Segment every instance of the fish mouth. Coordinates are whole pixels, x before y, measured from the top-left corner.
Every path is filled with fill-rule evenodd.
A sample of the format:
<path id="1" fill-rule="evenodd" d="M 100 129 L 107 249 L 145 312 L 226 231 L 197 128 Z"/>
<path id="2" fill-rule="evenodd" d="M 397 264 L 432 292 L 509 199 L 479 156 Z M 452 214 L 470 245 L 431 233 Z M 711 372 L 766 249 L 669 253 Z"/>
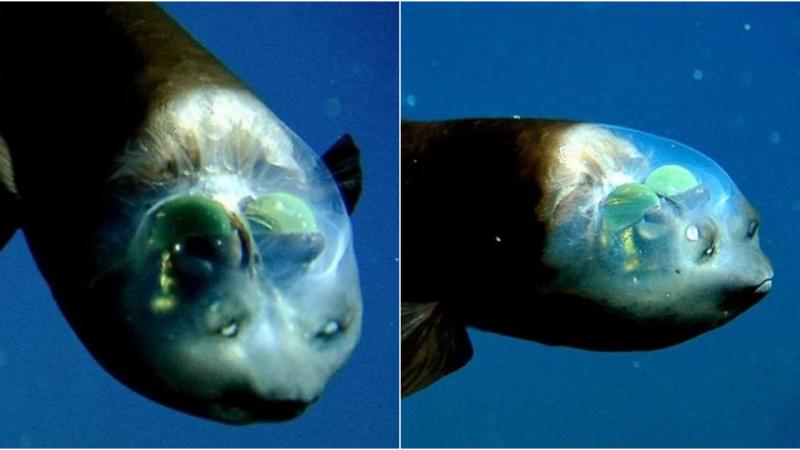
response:
<path id="1" fill-rule="evenodd" d="M 313 402 L 309 402 L 293 400 L 265 401 L 254 398 L 247 398 L 241 397 L 234 399 L 223 399 L 212 407 L 212 416 L 217 419 L 235 425 L 244 425 L 256 422 L 279 422 L 291 420 L 302 415 Z"/>
<path id="2" fill-rule="evenodd" d="M 771 291 L 772 285 L 772 277 L 769 277 L 756 286 L 753 292 L 761 298 L 765 296 Z"/>
<path id="3" fill-rule="evenodd" d="M 770 276 L 765 278 L 760 282 L 729 294 L 723 304 L 722 309 L 728 313 L 732 313 L 726 321 L 732 319 L 753 306 L 766 296 L 771 291 L 772 285 L 772 277 Z"/>

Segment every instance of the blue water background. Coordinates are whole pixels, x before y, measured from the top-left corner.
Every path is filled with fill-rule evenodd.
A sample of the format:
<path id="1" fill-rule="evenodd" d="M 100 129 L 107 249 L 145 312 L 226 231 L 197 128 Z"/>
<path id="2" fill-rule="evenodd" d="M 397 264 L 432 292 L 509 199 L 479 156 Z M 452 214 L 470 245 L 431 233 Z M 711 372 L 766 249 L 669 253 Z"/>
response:
<path id="1" fill-rule="evenodd" d="M 402 3 L 402 117 L 410 119 L 438 119 L 483 116 L 568 118 L 621 125 L 669 137 L 697 148 L 719 163 L 762 214 L 761 245 L 772 260 L 776 273 L 773 291 L 765 300 L 728 325 L 679 346 L 658 352 L 604 354 L 542 345 L 471 330 L 475 356 L 469 366 L 401 403 L 403 446 L 470 447 L 659 447 L 799 447 L 800 441 L 800 261 L 800 5 L 795 3 L 435 4 Z M 469 222 L 468 211 L 449 225 Z M 481 179 L 475 178 L 473 189 L 481 189 Z"/>
<path id="2" fill-rule="evenodd" d="M 102 370 L 78 341 L 59 312 L 19 233 L 0 256 L 0 447 L 32 446 L 37 447 L 360 447 L 397 446 L 399 433 L 397 369 L 398 216 L 397 167 L 398 4 L 208 4 L 174 3 L 165 8 L 255 90 L 279 117 L 321 154 L 344 132 L 352 132 L 362 150 L 367 183 L 353 221 L 365 306 L 362 341 L 351 361 L 329 386 L 323 398 L 302 417 L 289 423 L 234 427 L 203 420 L 167 409 L 133 393 Z M 77 201 L 68 197 L 69 186 L 61 186 L 53 201 Z M 58 221 L 67 218 L 54 218 L 54 232 L 58 232 Z"/>

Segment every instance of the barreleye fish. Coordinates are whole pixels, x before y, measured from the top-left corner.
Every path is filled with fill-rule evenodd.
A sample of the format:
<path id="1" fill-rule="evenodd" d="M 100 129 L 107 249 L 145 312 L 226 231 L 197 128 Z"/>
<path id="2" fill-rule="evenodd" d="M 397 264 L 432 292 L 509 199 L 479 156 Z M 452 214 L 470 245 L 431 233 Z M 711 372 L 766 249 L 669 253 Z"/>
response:
<path id="1" fill-rule="evenodd" d="M 760 217 L 720 166 L 694 149 L 668 139 L 621 127 L 563 121 L 492 119 L 433 122 L 403 122 L 401 134 L 402 245 L 402 395 L 410 395 L 465 365 L 473 354 L 466 326 L 547 344 L 605 351 L 652 350 L 678 344 L 729 322 L 764 297 L 771 289 L 773 274 L 771 264 L 759 247 Z"/>
<path id="2" fill-rule="evenodd" d="M 36 262 L 73 329 L 98 362 L 130 388 L 165 405 L 201 417 L 237 424 L 294 419 L 319 397 L 332 376 L 347 362 L 360 336 L 362 304 L 349 218 L 362 188 L 358 149 L 351 138 L 344 136 L 320 159 L 239 80 L 164 12 L 152 3 L 0 4 L 0 228 L 0 248 L 17 228 L 23 231 Z"/>

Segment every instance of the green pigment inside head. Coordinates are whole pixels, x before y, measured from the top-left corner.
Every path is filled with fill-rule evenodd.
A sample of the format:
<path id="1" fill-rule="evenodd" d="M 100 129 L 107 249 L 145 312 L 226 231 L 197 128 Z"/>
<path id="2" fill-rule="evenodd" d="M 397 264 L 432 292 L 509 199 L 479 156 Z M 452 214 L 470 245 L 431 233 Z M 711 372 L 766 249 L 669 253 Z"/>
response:
<path id="1" fill-rule="evenodd" d="M 682 166 L 676 165 L 666 165 L 656 168 L 646 179 L 645 184 L 651 188 L 657 193 L 663 196 L 672 196 L 686 192 L 695 187 L 699 184 L 697 179 L 689 170 Z"/>
<path id="2" fill-rule="evenodd" d="M 199 195 L 185 195 L 169 201 L 157 212 L 151 236 L 151 243 L 156 248 L 165 249 L 182 242 L 189 236 L 230 235 L 235 231 L 227 212 L 223 206 L 215 200 Z"/>
<path id="3" fill-rule="evenodd" d="M 245 207 L 245 213 L 251 224 L 266 232 L 278 234 L 312 233 L 317 231 L 317 222 L 313 212 L 306 202 L 295 196 L 287 193 L 273 193 L 259 197 Z"/>
<path id="4" fill-rule="evenodd" d="M 644 216 L 646 211 L 655 206 L 660 202 L 655 191 L 647 185 L 639 183 L 627 183 L 619 186 L 613 190 L 606 199 L 603 205 L 603 216 L 607 227 L 614 231 L 618 231 L 627 227 L 641 220 Z"/>

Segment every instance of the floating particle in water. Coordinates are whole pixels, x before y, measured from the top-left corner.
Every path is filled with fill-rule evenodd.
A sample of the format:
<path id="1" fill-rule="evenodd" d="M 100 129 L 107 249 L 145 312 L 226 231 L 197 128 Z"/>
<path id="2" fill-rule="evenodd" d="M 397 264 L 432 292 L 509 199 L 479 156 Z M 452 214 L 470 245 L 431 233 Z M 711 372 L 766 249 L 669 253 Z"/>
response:
<path id="1" fill-rule="evenodd" d="M 406 103 L 411 107 L 415 107 L 417 103 L 417 99 L 415 95 L 411 94 L 409 94 L 406 99 Z"/>
<path id="2" fill-rule="evenodd" d="M 640 366 L 641 365 L 639 361 L 634 361 L 633 360 L 632 365 L 635 368 L 639 368 Z"/>
<path id="3" fill-rule="evenodd" d="M 703 72 L 701 70 L 697 69 L 693 71 L 693 78 L 696 80 L 702 80 L 703 76 Z"/>
<path id="4" fill-rule="evenodd" d="M 769 142 L 773 144 L 779 144 L 781 139 L 780 134 L 777 132 L 771 132 L 769 136 Z"/>
<path id="5" fill-rule="evenodd" d="M 746 31 L 750 31 L 751 29 L 751 24 L 747 23 L 746 23 L 743 25 L 743 29 Z"/>
<path id="6" fill-rule="evenodd" d="M 327 115 L 332 118 L 338 117 L 340 115 L 342 108 L 341 102 L 335 98 L 330 98 L 326 100 L 325 106 L 325 110 Z"/>

